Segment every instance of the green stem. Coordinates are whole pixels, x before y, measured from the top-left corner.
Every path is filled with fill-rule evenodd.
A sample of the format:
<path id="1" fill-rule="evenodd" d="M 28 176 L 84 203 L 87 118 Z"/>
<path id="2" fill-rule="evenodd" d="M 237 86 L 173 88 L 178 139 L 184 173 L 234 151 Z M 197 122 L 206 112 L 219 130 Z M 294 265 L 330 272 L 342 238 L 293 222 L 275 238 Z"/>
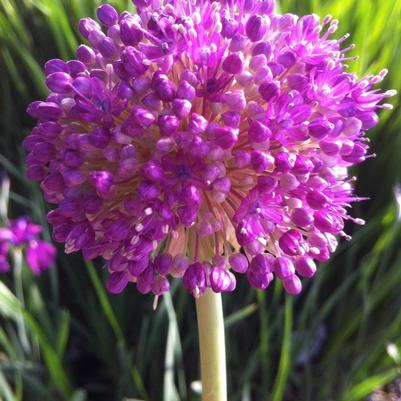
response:
<path id="1" fill-rule="evenodd" d="M 202 393 L 202 401 L 227 401 L 226 355 L 225 350 L 224 323 L 221 294 L 214 293 L 211 289 L 207 289 L 205 293 L 199 298 L 196 301 L 201 365 Z"/>
<path id="2" fill-rule="evenodd" d="M 18 247 L 16 247 L 13 252 L 13 266 L 14 278 L 15 292 L 17 297 L 21 303 L 22 307 L 25 307 L 25 303 L 23 287 L 22 276 L 22 267 L 23 259 L 22 250 Z M 21 344 L 25 352 L 30 353 L 31 350 L 26 330 L 24 319 L 21 313 L 17 317 L 17 325 L 18 333 L 20 338 Z"/>

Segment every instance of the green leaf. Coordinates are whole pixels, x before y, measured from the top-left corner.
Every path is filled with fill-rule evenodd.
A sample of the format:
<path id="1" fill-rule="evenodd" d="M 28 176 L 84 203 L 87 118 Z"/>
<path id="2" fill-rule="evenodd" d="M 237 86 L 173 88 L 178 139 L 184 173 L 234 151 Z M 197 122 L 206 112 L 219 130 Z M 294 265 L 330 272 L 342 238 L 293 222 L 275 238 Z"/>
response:
<path id="1" fill-rule="evenodd" d="M 53 381 L 55 387 L 59 389 L 62 394 L 68 399 L 70 397 L 72 390 L 66 373 L 63 368 L 61 360 L 52 346 L 50 340 L 46 337 L 41 328 L 35 320 L 23 307 L 20 302 L 2 282 L 0 282 L 0 314 L 11 319 L 16 320 L 18 316 L 22 316 L 27 327 L 29 327 L 31 334 L 37 338 L 46 364 Z"/>
<path id="2" fill-rule="evenodd" d="M 360 401 L 364 399 L 369 395 L 375 390 L 389 383 L 396 378 L 399 374 L 398 369 L 391 369 L 379 375 L 372 376 L 363 381 L 347 391 L 342 401 Z"/>

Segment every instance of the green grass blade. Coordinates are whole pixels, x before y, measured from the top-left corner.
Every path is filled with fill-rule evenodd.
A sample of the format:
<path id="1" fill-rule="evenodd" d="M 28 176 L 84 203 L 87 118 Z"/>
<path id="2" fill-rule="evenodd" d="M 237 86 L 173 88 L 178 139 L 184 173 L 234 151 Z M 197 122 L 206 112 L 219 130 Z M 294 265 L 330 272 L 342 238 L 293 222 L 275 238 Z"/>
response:
<path id="1" fill-rule="evenodd" d="M 103 284 L 100 279 L 92 262 L 90 261 L 85 261 L 91 281 L 103 310 L 115 335 L 119 342 L 125 343 L 125 339 L 123 333 L 113 309 L 109 300 L 108 295 L 105 289 Z"/>
<path id="2" fill-rule="evenodd" d="M 227 329 L 242 321 L 256 312 L 257 308 L 258 308 L 256 304 L 250 304 L 229 315 L 225 317 L 224 324 L 226 329 Z"/>
<path id="3" fill-rule="evenodd" d="M 33 336 L 36 336 L 40 345 L 46 365 L 52 378 L 54 386 L 59 389 L 62 395 L 68 399 L 72 393 L 72 389 L 68 379 L 68 377 L 62 366 L 62 362 L 46 336 L 41 328 L 35 320 L 23 307 L 20 302 L 4 284 L 5 283 L 0 282 L 0 313 L 9 318 L 15 320 L 18 316 L 22 316 L 26 324 Z"/>
<path id="4" fill-rule="evenodd" d="M 392 369 L 381 374 L 370 377 L 358 384 L 354 387 L 347 391 L 342 401 L 360 401 L 364 399 L 369 395 L 375 390 L 389 383 L 396 378 L 399 374 L 398 369 Z"/>

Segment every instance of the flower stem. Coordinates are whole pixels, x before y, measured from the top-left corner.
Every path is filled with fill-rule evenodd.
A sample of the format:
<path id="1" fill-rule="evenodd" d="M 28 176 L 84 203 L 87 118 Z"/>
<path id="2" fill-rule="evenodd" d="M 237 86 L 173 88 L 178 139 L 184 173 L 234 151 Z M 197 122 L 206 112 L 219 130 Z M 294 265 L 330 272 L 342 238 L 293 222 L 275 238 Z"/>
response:
<path id="1" fill-rule="evenodd" d="M 23 257 L 21 248 L 15 247 L 13 254 L 13 269 L 14 273 L 15 293 L 21 304 L 24 309 L 25 305 L 24 292 L 23 288 L 22 275 L 23 274 L 22 269 Z M 31 351 L 27 333 L 24 320 L 22 314 L 18 314 L 17 319 L 17 328 L 21 343 L 23 348 L 25 352 L 30 353 Z"/>
<path id="2" fill-rule="evenodd" d="M 211 289 L 207 289 L 205 293 L 199 298 L 196 301 L 201 365 L 202 393 L 202 401 L 227 401 L 226 355 L 225 350 L 224 323 L 221 293 L 214 293 Z"/>

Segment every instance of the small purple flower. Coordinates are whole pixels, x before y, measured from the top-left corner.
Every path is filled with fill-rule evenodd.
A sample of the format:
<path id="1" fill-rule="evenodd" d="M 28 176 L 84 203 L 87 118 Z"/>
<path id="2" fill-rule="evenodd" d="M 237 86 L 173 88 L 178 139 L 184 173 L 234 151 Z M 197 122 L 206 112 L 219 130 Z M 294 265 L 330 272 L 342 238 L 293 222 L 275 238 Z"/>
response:
<path id="1" fill-rule="evenodd" d="M 382 92 L 374 86 L 385 78 L 386 71 L 360 78 L 345 68 L 350 60 L 342 43 L 346 38 L 329 38 L 337 30 L 337 21 L 327 17 L 321 22 L 316 16 L 281 15 L 274 12 L 274 1 L 255 0 L 233 3 L 226 1 L 171 1 L 135 0 L 138 15 L 126 11 L 121 14 L 105 3 L 97 9 L 98 22 L 86 17 L 79 22 L 79 31 L 88 43 L 77 48 L 77 61 L 50 60 L 45 66 L 46 82 L 51 92 L 45 100 L 33 102 L 26 111 L 39 122 L 24 142 L 28 178 L 40 182 L 47 201 L 57 206 L 48 216 L 56 241 L 65 243 L 67 252 L 82 250 L 86 259 L 101 256 L 107 261 L 110 274 L 107 287 L 113 293 L 121 292 L 129 282 L 136 283 L 139 292 L 160 295 L 169 290 L 169 276 L 181 279 L 190 293 L 198 297 L 209 287 L 217 292 L 234 290 L 235 274 L 245 274 L 253 288 L 266 289 L 275 277 L 282 280 L 284 289 L 291 294 L 298 294 L 303 287 L 299 277 L 313 277 L 317 261 L 327 261 L 337 245 L 337 236 L 349 238 L 343 229 L 346 219 L 361 225 L 362 220 L 352 218 L 348 211 L 351 202 L 362 199 L 354 196 L 347 169 L 369 157 L 364 132 L 378 123 L 378 110 L 392 108 L 383 100 L 394 95 L 394 91 Z M 24 243 L 34 272 L 41 271 L 53 256 L 49 248 L 37 240 L 38 228 L 23 221 L 15 221 L 13 231 L 0 230 L 1 242 L 18 246 Z M 7 270 L 6 251 L 0 251 L 0 269 Z"/>
<path id="2" fill-rule="evenodd" d="M 0 228 L 0 272 L 5 272 L 9 271 L 8 254 L 11 246 L 20 248 L 25 251 L 25 255 L 27 264 L 36 276 L 49 268 L 55 263 L 56 253 L 56 248 L 51 244 L 39 239 L 39 235 L 42 230 L 40 226 L 32 223 L 28 217 L 21 217 L 9 222 L 7 226 Z"/>
<path id="3" fill-rule="evenodd" d="M 31 240 L 26 246 L 26 260 L 28 265 L 31 269 L 35 275 L 39 275 L 43 271 L 47 269 L 53 265 L 55 260 L 56 254 L 56 250 L 53 245 L 43 241 L 37 240 Z"/>
<path id="4" fill-rule="evenodd" d="M 197 298 L 205 292 L 207 285 L 206 270 L 203 265 L 199 263 L 195 263 L 190 265 L 186 271 L 183 277 L 183 281 L 184 285 L 187 289 L 193 296 Z"/>
<path id="5" fill-rule="evenodd" d="M 8 258 L 9 246 L 7 242 L 0 240 L 0 273 L 5 273 L 9 271 L 10 269 Z"/>
<path id="6" fill-rule="evenodd" d="M 115 272 L 110 274 L 108 278 L 107 283 L 106 285 L 107 289 L 110 293 L 117 294 L 123 291 L 127 285 L 129 280 L 129 276 L 128 276 L 127 272 L 123 271 L 121 272 Z"/>
<path id="7" fill-rule="evenodd" d="M 247 271 L 249 263 L 245 255 L 244 255 L 240 253 L 237 253 L 230 256 L 229 261 L 231 267 L 235 272 L 240 273 L 244 273 Z"/>
<path id="8" fill-rule="evenodd" d="M 295 269 L 293 263 L 291 259 L 287 257 L 276 257 L 275 261 L 274 262 L 274 271 L 277 277 L 281 279 L 285 279 L 295 274 Z"/>
<path id="9" fill-rule="evenodd" d="M 235 289 L 235 277 L 232 273 L 221 267 L 214 267 L 210 272 L 210 283 L 212 288 L 214 292 L 222 292 L 231 291 Z"/>

